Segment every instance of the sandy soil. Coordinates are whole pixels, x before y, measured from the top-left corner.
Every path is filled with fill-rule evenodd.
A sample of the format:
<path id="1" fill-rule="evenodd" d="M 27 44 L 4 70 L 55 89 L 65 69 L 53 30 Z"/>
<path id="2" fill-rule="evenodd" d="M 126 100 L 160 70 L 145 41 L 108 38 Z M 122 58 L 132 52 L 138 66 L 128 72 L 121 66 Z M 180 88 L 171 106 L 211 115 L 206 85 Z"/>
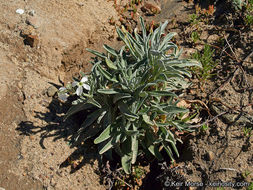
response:
<path id="1" fill-rule="evenodd" d="M 48 97 L 47 89 L 54 84 L 60 84 L 58 79 L 65 81 L 70 78 L 71 74 L 77 72 L 77 68 L 87 67 L 88 62 L 83 57 L 84 52 L 86 47 L 91 47 L 116 38 L 114 27 L 108 24 L 108 20 L 112 17 L 117 18 L 117 14 L 113 7 L 111 2 L 100 0 L 95 1 L 91 0 L 82 1 L 80 0 L 65 0 L 67 1 L 50 0 L 42 1 L 38 0 L 32 1 L 28 0 L 24 1 L 19 0 L 11 1 L 7 1 L 1 0 L 0 5 L 0 114 L 0 187 L 10 190 L 23 189 L 99 189 L 105 189 L 99 183 L 99 177 L 93 172 L 97 167 L 97 163 L 94 158 L 90 160 L 91 164 L 83 167 L 76 173 L 69 175 L 70 168 L 59 169 L 60 164 L 71 155 L 74 150 L 70 149 L 63 137 L 53 142 L 54 135 L 45 139 L 43 143 L 44 148 L 40 142 L 41 136 L 49 133 L 47 126 L 51 125 L 45 119 L 39 118 L 38 114 L 44 114 L 49 112 L 48 104 L 52 101 L 52 97 Z M 20 133 L 27 134 L 27 131 L 33 131 L 31 136 L 19 136 Z M 15 12 L 19 8 L 24 9 L 25 13 L 21 15 Z M 79 52 L 70 53 L 79 46 Z M 75 70 L 71 69 L 70 61 L 75 68 Z M 68 76 L 65 76 L 65 71 L 68 71 Z M 61 125 L 55 121 L 58 128 Z"/>

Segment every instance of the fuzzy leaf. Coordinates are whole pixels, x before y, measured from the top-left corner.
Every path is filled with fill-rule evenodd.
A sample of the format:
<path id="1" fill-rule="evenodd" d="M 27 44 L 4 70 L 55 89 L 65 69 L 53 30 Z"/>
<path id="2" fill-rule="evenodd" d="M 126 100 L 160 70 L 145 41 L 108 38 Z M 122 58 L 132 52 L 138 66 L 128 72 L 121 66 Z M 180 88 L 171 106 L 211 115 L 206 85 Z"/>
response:
<path id="1" fill-rule="evenodd" d="M 110 94 L 110 95 L 114 94 L 118 94 L 119 92 L 113 89 L 98 89 L 97 92 L 103 94 Z"/>
<path id="2" fill-rule="evenodd" d="M 111 132 L 112 128 L 110 124 L 95 140 L 94 141 L 95 144 L 98 144 L 110 138 L 111 136 Z"/>
<path id="3" fill-rule="evenodd" d="M 87 48 L 86 49 L 87 51 L 99 57 L 106 59 L 107 57 L 106 58 L 105 54 L 103 54 L 95 50 L 94 50 Z"/>
<path id="4" fill-rule="evenodd" d="M 118 56 L 118 52 L 114 49 L 111 47 L 105 44 L 103 46 L 105 50 L 116 57 Z"/>
<path id="5" fill-rule="evenodd" d="M 110 59 L 106 58 L 106 63 L 109 68 L 115 70 L 117 70 L 117 66 L 114 65 L 114 64 Z"/>
<path id="6" fill-rule="evenodd" d="M 124 99 L 131 98 L 131 94 L 125 93 L 119 93 L 121 94 L 116 94 L 113 99 L 113 103 L 115 103 L 120 100 Z"/>

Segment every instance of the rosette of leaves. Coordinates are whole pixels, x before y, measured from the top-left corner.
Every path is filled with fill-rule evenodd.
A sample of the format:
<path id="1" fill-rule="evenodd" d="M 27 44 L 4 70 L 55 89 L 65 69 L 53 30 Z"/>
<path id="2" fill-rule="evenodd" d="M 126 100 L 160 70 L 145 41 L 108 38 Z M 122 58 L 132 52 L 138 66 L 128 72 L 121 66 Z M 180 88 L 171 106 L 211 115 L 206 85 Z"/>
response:
<path id="1" fill-rule="evenodd" d="M 188 112 L 188 110 L 177 106 L 178 100 L 175 90 L 185 89 L 189 84 L 185 81 L 185 77 L 192 77 L 188 67 L 194 66 L 201 67 L 200 63 L 194 60 L 179 59 L 181 52 L 175 44 L 171 42 L 172 37 L 177 33 L 170 33 L 164 36 L 167 22 L 163 23 L 154 31 L 148 34 L 147 33 L 143 19 L 140 18 L 142 32 L 142 36 L 135 30 L 133 36 L 124 29 L 117 29 L 117 33 L 125 45 L 120 50 L 116 50 L 109 46 L 104 45 L 107 54 L 88 49 L 92 53 L 97 57 L 93 61 L 93 66 L 88 78 L 89 91 L 83 93 L 69 110 L 66 115 L 66 118 L 82 110 L 89 109 L 91 110 L 74 138 L 75 142 L 79 143 L 89 138 L 95 138 L 94 143 L 98 145 L 100 154 L 106 154 L 110 159 L 114 150 L 121 158 L 122 166 L 125 172 L 129 174 L 131 171 L 131 164 L 134 164 L 140 154 L 151 155 L 160 160 L 162 159 L 161 150 L 165 149 L 171 159 L 174 160 L 174 155 L 179 156 L 176 144 L 180 140 L 174 132 L 179 131 L 190 130 L 187 125 L 178 119 L 177 115 Z"/>

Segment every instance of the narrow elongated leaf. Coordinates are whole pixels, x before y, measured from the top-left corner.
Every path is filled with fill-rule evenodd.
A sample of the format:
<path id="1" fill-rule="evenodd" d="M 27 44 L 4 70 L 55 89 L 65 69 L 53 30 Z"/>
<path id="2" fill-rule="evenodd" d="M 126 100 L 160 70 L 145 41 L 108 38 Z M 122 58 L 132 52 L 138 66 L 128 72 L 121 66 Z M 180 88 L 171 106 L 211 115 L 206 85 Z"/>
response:
<path id="1" fill-rule="evenodd" d="M 163 96 L 177 97 L 177 95 L 171 92 L 165 91 L 152 91 L 147 93 L 151 96 L 160 96 L 158 97 Z"/>
<path id="2" fill-rule="evenodd" d="M 110 94 L 110 95 L 114 94 L 118 94 L 119 92 L 113 89 L 98 89 L 97 92 L 103 94 Z"/>
<path id="3" fill-rule="evenodd" d="M 166 38 L 163 39 L 163 41 L 159 46 L 159 50 L 163 50 L 164 48 L 164 46 L 165 48 L 168 43 L 177 33 L 173 32 L 171 33 L 170 33 L 164 37 Z"/>
<path id="4" fill-rule="evenodd" d="M 95 50 L 94 50 L 87 48 L 86 49 L 87 51 L 99 57 L 106 59 L 107 57 L 106 58 L 105 54 L 103 54 Z"/>
<path id="5" fill-rule="evenodd" d="M 93 98 L 89 98 L 87 101 L 87 103 L 91 104 L 99 108 L 102 108 L 102 106 L 95 100 Z"/>
<path id="6" fill-rule="evenodd" d="M 139 131 L 137 130 L 126 130 L 125 133 L 127 136 L 135 136 L 139 134 Z"/>
<path id="7" fill-rule="evenodd" d="M 175 66 L 180 68 L 189 67 L 196 66 L 200 68 L 202 68 L 202 64 L 196 60 L 189 59 L 187 60 L 176 60 L 166 61 L 166 65 L 167 64 L 171 66 Z"/>
<path id="8" fill-rule="evenodd" d="M 105 70 L 99 65 L 97 67 L 99 71 L 104 75 L 102 76 L 106 76 L 104 77 L 113 82 L 119 82 L 114 78 L 113 77 L 110 73 Z"/>
<path id="9" fill-rule="evenodd" d="M 97 137 L 94 141 L 95 144 L 98 144 L 110 138 L 111 136 L 111 132 L 112 128 L 111 125 L 107 125 L 109 126 Z"/>
<path id="10" fill-rule="evenodd" d="M 142 116 L 145 123 L 147 123 L 147 124 L 152 126 L 153 125 L 155 124 L 150 120 L 150 116 L 146 115 L 148 114 L 143 114 Z"/>
<path id="11" fill-rule="evenodd" d="M 145 42 L 147 34 L 145 25 L 143 17 L 140 17 L 140 21 L 142 30 L 143 39 Z"/>
<path id="12" fill-rule="evenodd" d="M 131 135 L 131 144 L 132 142 L 131 146 L 132 154 L 132 158 L 131 162 L 133 165 L 136 161 L 138 154 L 138 139 L 137 135 L 133 135 L 132 137 Z M 137 131 L 138 130 L 135 124 L 133 124 L 133 130 Z"/>
<path id="13" fill-rule="evenodd" d="M 113 138 L 111 138 L 108 142 L 99 152 L 100 155 L 101 153 L 101 155 L 105 153 L 107 151 L 113 147 L 113 142 L 112 144 Z"/>
<path id="14" fill-rule="evenodd" d="M 93 125 L 88 126 L 79 136 L 78 140 L 72 143 L 74 144 L 71 145 L 71 149 L 72 148 L 81 143 L 82 142 L 86 141 L 88 139 L 93 137 L 101 130 L 99 125 L 97 125 L 93 124 Z"/>
<path id="15" fill-rule="evenodd" d="M 184 113 L 190 111 L 187 109 L 181 108 L 176 106 L 170 105 L 167 106 L 167 107 L 163 109 L 165 111 L 169 113 Z"/>
<path id="16" fill-rule="evenodd" d="M 166 139 L 166 141 L 170 143 L 177 156 L 178 157 L 179 157 L 179 153 L 174 142 L 172 140 Z"/>
<path id="17" fill-rule="evenodd" d="M 105 50 L 116 57 L 118 56 L 118 52 L 114 49 L 111 47 L 105 44 L 103 46 Z"/>
<path id="18" fill-rule="evenodd" d="M 131 172 L 131 162 L 132 158 L 131 153 L 131 139 L 129 136 L 122 145 L 122 150 L 121 148 L 123 155 L 121 159 L 122 166 L 124 170 L 127 174 L 130 174 Z"/>
<path id="19" fill-rule="evenodd" d="M 132 154 L 133 153 L 131 162 L 133 165 L 136 161 L 138 154 L 138 143 L 137 136 L 135 135 L 131 137 L 132 141 L 132 148 L 131 146 L 132 150 Z"/>
<path id="20" fill-rule="evenodd" d="M 121 158 L 121 163 L 124 170 L 126 174 L 130 174 L 131 172 L 131 161 L 132 159 L 130 155 L 126 154 L 124 154 Z"/>
<path id="21" fill-rule="evenodd" d="M 173 154 L 170 148 L 167 144 L 163 143 L 163 147 L 164 147 L 167 153 L 172 161 L 173 163 L 174 161 Z"/>
<path id="22" fill-rule="evenodd" d="M 121 94 L 116 94 L 113 99 L 113 103 L 115 103 L 120 100 L 124 99 L 131 98 L 131 94 L 125 93 L 119 93 Z"/>
<path id="23" fill-rule="evenodd" d="M 115 70 L 117 70 L 117 66 L 115 65 L 114 64 L 110 59 L 106 58 L 106 63 L 109 68 Z"/>

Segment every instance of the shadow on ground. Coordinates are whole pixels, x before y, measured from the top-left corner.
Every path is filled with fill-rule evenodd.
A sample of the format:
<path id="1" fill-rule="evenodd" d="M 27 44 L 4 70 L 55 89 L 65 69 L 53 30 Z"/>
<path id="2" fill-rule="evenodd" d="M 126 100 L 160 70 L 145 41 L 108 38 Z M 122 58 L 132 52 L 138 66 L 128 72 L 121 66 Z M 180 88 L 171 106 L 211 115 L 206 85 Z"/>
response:
<path id="1" fill-rule="evenodd" d="M 101 161 L 96 148 L 90 140 L 86 141 L 83 143 L 77 145 L 73 145 L 72 143 L 77 131 L 80 127 L 81 123 L 84 121 L 86 113 L 84 112 L 78 113 L 65 121 L 64 120 L 64 116 L 70 107 L 71 105 L 71 101 L 66 102 L 68 103 L 63 104 L 57 99 L 53 99 L 47 107 L 49 111 L 45 113 L 39 112 L 35 112 L 36 115 L 34 117 L 39 119 L 44 123 L 46 123 L 41 126 L 36 126 L 33 122 L 29 121 L 24 121 L 20 122 L 16 130 L 20 132 L 20 135 L 30 136 L 38 134 L 40 135 L 40 139 L 39 143 L 42 149 L 47 149 L 44 145 L 45 139 L 53 137 L 53 141 L 56 141 L 62 139 L 68 143 L 72 149 L 74 147 L 76 148 L 74 152 L 66 158 L 64 162 L 60 163 L 60 168 L 67 167 L 71 167 L 70 173 L 74 173 L 81 168 L 86 164 L 93 165 L 95 159 Z"/>

